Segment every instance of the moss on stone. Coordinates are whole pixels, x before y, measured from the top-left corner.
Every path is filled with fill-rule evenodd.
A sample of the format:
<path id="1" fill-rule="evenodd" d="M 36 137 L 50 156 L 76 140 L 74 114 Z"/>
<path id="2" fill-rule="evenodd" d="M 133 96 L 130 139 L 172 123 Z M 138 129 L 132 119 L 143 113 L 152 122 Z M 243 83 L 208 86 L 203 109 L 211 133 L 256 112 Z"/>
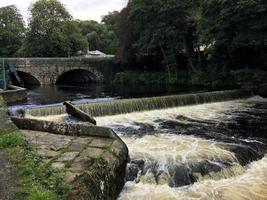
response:
<path id="1" fill-rule="evenodd" d="M 0 94 L 0 107 L 1 107 L 5 106 L 5 102 L 2 96 Z"/>

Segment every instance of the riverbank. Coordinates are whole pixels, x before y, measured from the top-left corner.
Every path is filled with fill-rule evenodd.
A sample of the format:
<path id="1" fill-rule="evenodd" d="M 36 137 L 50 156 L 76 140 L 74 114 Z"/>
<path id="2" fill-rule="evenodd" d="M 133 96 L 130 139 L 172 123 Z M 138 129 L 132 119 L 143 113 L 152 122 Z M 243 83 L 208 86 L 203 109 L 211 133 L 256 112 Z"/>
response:
<path id="1" fill-rule="evenodd" d="M 2 105 L 0 111 L 1 117 L 0 130 L 0 149 L 1 153 L 7 152 L 7 161 L 3 162 L 9 164 L 9 159 L 14 169 L 17 180 L 13 178 L 11 183 L 6 182 L 3 188 L 11 184 L 15 189 L 7 194 L 13 195 L 11 199 L 17 198 L 34 200 L 39 199 L 53 200 L 64 199 L 116 199 L 124 184 L 124 176 L 127 160 L 128 162 L 128 150 L 126 146 L 118 137 L 110 138 L 82 136 L 84 137 L 57 135 L 46 132 L 23 130 L 19 131 L 9 118 L 5 106 Z M 5 171 L 3 167 L 0 173 Z M 4 196 L 5 200 L 10 197 Z"/>

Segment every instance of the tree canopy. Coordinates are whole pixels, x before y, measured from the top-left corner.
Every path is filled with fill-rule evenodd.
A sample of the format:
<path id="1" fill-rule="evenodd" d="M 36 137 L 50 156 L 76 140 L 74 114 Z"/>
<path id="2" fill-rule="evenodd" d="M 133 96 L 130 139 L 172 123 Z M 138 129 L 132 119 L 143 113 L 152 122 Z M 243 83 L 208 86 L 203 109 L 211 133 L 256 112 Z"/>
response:
<path id="1" fill-rule="evenodd" d="M 69 56 L 74 55 L 79 51 L 86 51 L 88 46 L 86 38 L 81 35 L 80 30 L 77 24 L 73 21 L 71 16 L 64 6 L 59 1 L 55 0 L 38 0 L 31 6 L 30 10 L 31 14 L 29 26 L 29 29 L 26 36 L 25 49 L 26 55 L 31 56 L 51 57 L 56 56 Z"/>
<path id="2" fill-rule="evenodd" d="M 16 56 L 16 54 L 20 47 L 21 47 L 24 36 L 24 32 L 25 30 L 23 20 L 17 8 L 13 5 L 9 6 L 0 8 L 0 55 L 3 56 L 7 56 L 11 57 L 12 56 Z"/>

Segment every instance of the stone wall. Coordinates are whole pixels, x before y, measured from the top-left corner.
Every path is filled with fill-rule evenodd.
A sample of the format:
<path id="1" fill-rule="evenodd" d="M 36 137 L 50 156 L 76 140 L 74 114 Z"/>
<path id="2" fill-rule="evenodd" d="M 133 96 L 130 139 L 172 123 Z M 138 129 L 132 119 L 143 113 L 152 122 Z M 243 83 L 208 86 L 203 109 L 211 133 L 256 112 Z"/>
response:
<path id="1" fill-rule="evenodd" d="M 110 77 L 110 69 L 114 67 L 114 56 L 106 56 L 102 57 L 93 56 L 89 57 L 81 57 L 59 58 L 7 58 L 7 62 L 11 65 L 16 66 L 17 71 L 23 72 L 31 75 L 37 79 L 41 84 L 46 85 L 54 85 L 60 76 L 69 71 L 80 69 L 85 70 L 91 73 L 94 80 L 94 82 L 103 82 Z"/>
<path id="2" fill-rule="evenodd" d="M 14 86 L 10 86 L 9 85 L 8 90 L 4 91 L 0 91 L 0 95 L 1 95 L 7 104 L 10 104 L 18 102 L 25 101 L 27 100 L 27 92 L 25 88 L 18 87 Z"/>
<path id="3" fill-rule="evenodd" d="M 98 199 L 101 200 L 116 200 L 124 185 L 124 180 L 127 162 L 129 158 L 128 153 L 128 149 L 126 145 L 113 130 L 108 128 L 95 126 L 87 122 L 58 122 L 35 119 L 12 117 L 13 122 L 21 129 L 26 139 L 36 150 L 38 155 L 54 168 L 66 173 L 65 181 L 70 185 L 71 190 L 66 199 L 71 200 L 81 199 L 88 200 Z"/>

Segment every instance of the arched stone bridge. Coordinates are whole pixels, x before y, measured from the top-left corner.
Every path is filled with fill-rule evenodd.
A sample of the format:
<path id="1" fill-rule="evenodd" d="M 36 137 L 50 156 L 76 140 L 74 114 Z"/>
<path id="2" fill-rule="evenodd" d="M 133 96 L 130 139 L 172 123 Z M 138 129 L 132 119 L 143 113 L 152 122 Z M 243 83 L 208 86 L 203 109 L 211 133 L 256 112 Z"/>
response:
<path id="1" fill-rule="evenodd" d="M 59 84 L 64 81 L 69 82 L 88 82 L 99 83 L 103 82 L 110 77 L 110 72 L 114 65 L 114 56 L 103 56 L 101 57 L 91 56 L 89 57 L 81 57 L 59 58 L 7 58 L 6 60 L 8 64 L 15 67 L 19 76 L 25 82 L 31 84 L 52 85 Z"/>

